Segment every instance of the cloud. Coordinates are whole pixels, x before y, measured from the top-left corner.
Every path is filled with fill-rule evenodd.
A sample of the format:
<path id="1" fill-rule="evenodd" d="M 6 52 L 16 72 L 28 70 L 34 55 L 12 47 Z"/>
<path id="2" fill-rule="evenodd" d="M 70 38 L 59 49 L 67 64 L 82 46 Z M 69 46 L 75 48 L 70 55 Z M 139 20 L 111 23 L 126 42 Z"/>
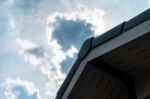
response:
<path id="1" fill-rule="evenodd" d="M 12 79 L 8 78 L 5 82 L 1 84 L 1 86 L 4 90 L 4 94 L 6 97 L 6 99 L 42 99 L 40 95 L 39 96 L 39 91 L 35 86 L 33 83 L 23 80 L 17 79 Z"/>
<path id="2" fill-rule="evenodd" d="M 1 37 L 7 32 L 8 24 L 7 26 L 8 21 L 8 17 L 7 16 L 3 14 L 3 10 L 2 13 L 0 9 L 0 33 L 2 36 Z"/>
<path id="3" fill-rule="evenodd" d="M 92 37 L 94 32 L 93 30 L 92 32 L 92 25 L 87 23 L 84 21 L 77 19 L 79 20 L 67 20 L 63 18 L 58 18 L 57 16 L 56 21 L 57 22 L 53 23 L 54 30 L 52 34 L 52 38 L 58 39 L 57 40 L 60 45 L 62 45 L 63 49 L 67 50 L 68 49 L 69 49 L 71 45 L 75 45 L 75 43 L 77 48 L 79 49 L 84 40 L 85 41 L 88 37 Z"/>
<path id="4" fill-rule="evenodd" d="M 59 0 L 51 1 L 47 0 L 41 1 L 43 0 L 9 0 L 4 3 L 9 7 L 7 7 L 8 13 L 5 15 L 8 16 L 8 23 L 10 30 L 10 34 L 12 34 L 12 42 L 16 41 L 15 42 L 15 46 L 20 56 L 22 56 L 25 62 L 33 66 L 33 69 L 37 70 L 44 76 L 46 80 L 44 80 L 42 84 L 42 88 L 39 89 L 39 93 L 41 93 L 41 97 L 45 99 L 54 99 L 57 91 L 65 78 L 67 73 L 69 69 L 72 65 L 74 61 L 78 51 L 85 39 L 92 36 L 98 35 L 102 33 L 104 29 L 104 24 L 103 19 L 104 11 L 97 9 L 89 9 L 84 6 L 78 8 L 71 12 L 63 12 L 65 11 L 59 8 L 62 7 L 63 0 L 62 0 L 60 4 Z M 25 90 L 22 86 L 18 86 L 14 92 L 18 92 L 19 89 L 24 94 Z M 70 35 L 71 30 L 75 32 Z M 57 2 L 59 6 L 55 7 Z M 64 37 L 64 41 L 60 36 Z M 59 33 L 62 30 L 62 34 Z M 31 95 L 34 96 L 34 94 Z"/>
<path id="5" fill-rule="evenodd" d="M 30 13 L 35 14 L 38 10 L 38 8 L 40 4 L 41 0 L 8 0 L 9 2 L 9 4 L 13 5 L 11 7 L 13 10 L 13 12 L 19 14 L 19 13 L 22 14 L 32 14 Z"/>
<path id="6" fill-rule="evenodd" d="M 17 28 L 16 27 L 16 23 L 14 19 L 12 18 L 10 18 L 9 21 L 9 25 L 11 29 Z"/>
<path id="7" fill-rule="evenodd" d="M 141 8 L 135 6 L 138 2 L 135 0 L 136 3 L 133 3 L 134 11 L 126 10 L 131 7 L 128 6 L 124 6 L 123 11 L 121 5 L 119 4 L 124 4 L 118 1 L 119 0 L 112 1 L 111 0 L 109 4 L 106 0 L 100 1 L 94 0 L 88 1 L 90 0 L 72 0 L 71 2 L 68 0 L 0 0 L 0 3 L 3 4 L 0 8 L 0 32 L 3 36 L 0 36 L 0 45 L 3 45 L 1 50 L 5 44 L 6 38 L 6 31 L 9 35 L 13 34 L 12 38 L 7 38 L 11 41 L 7 43 L 12 48 L 15 46 L 11 45 L 15 40 L 16 50 L 18 51 L 19 55 L 23 57 L 25 63 L 30 63 L 26 65 L 32 65 L 34 70 L 35 68 L 44 79 L 39 78 L 42 87 L 39 88 L 39 92 L 43 99 L 54 99 L 57 91 L 67 74 L 74 61 L 77 56 L 77 52 L 84 41 L 89 37 L 93 36 L 97 36 L 103 33 L 105 28 L 105 24 L 106 22 L 106 26 L 109 27 L 109 25 L 114 26 L 114 23 L 123 21 L 117 21 L 125 18 L 118 15 L 119 13 L 129 15 L 131 16 L 136 13 L 133 13 L 138 11 L 134 8 L 139 9 Z M 21 86 L 19 86 L 10 92 L 10 93 L 18 95 L 18 91 L 26 94 L 27 89 Z M 36 90 L 31 96 L 37 96 Z M 129 3 L 123 3 L 126 5 L 132 2 L 129 0 L 127 0 Z M 20 65 L 20 68 L 24 69 L 24 65 Z M 38 81 L 33 77 L 34 82 Z M 116 9 L 117 5 L 121 9 Z M 81 3 L 87 6 L 79 5 Z M 105 23 L 104 22 L 104 14 L 105 16 Z M 32 76 L 35 76 L 34 72 Z M 127 12 L 132 12 L 130 13 L 125 13 Z M 111 15 L 111 20 L 109 19 Z M 105 15 L 106 10 L 107 14 Z M 100 9 L 104 9 L 104 11 Z M 9 48 L 5 48 L 5 50 Z M 12 72 L 9 74 L 13 74 Z M 16 66 L 13 67 L 16 68 Z"/>
<path id="8" fill-rule="evenodd" d="M 96 35 L 101 34 L 104 28 L 103 18 L 104 12 L 100 10 L 96 9 L 91 9 L 90 11 L 87 7 L 82 7 L 77 10 L 72 12 L 64 13 L 55 12 L 49 15 L 47 19 L 46 33 L 41 35 L 40 39 L 38 36 L 38 43 L 37 40 L 33 39 L 35 36 L 31 36 L 31 34 L 29 35 L 30 37 L 31 38 L 23 37 L 21 33 L 17 33 L 17 35 L 13 36 L 15 39 L 16 49 L 26 62 L 30 64 L 42 74 L 47 80 L 42 84 L 43 88 L 41 89 L 42 91 L 41 97 L 45 99 L 54 99 L 58 90 L 66 76 L 66 74 L 73 63 L 80 47 L 86 38 Z M 10 20 L 10 25 L 15 28 L 17 32 L 21 32 L 22 28 L 18 27 L 18 20 Z M 94 18 L 99 18 L 99 22 Z M 39 44 L 39 38 L 41 42 Z M 24 32 L 22 33 L 26 32 L 28 31 L 22 31 Z M 35 31 L 34 35 L 36 34 L 37 35 Z M 29 29 L 32 27 L 28 27 Z M 41 37 L 43 37 L 42 41 Z M 25 26 L 27 25 L 22 25 Z"/>
<path id="9" fill-rule="evenodd" d="M 104 29 L 104 21 L 103 19 L 104 11 L 97 9 L 88 9 L 88 8 L 84 6 L 80 6 L 76 11 L 74 11 L 66 13 L 62 13 L 56 12 L 48 17 L 48 22 L 49 28 L 48 26 L 49 31 L 47 32 L 50 37 L 49 39 L 54 39 L 56 40 L 58 44 L 60 44 L 63 50 L 65 50 L 69 49 L 72 45 L 78 49 L 80 48 L 82 44 L 86 39 L 90 37 L 99 35 L 103 33 Z"/>
<path id="10" fill-rule="evenodd" d="M 27 40 L 22 39 L 18 37 L 16 37 L 16 46 L 18 51 L 20 55 L 22 55 L 25 61 L 31 63 L 32 65 L 36 65 L 40 64 L 40 59 L 42 58 L 37 58 L 38 55 L 39 57 L 40 52 L 36 52 L 35 48 L 36 49 L 38 49 L 38 46 L 34 43 L 32 41 L 25 39 Z"/>
<path id="11" fill-rule="evenodd" d="M 71 57 L 69 58 L 73 58 L 74 54 L 75 54 L 79 51 L 73 46 L 71 46 L 71 48 L 66 52 L 66 56 Z"/>
<path id="12" fill-rule="evenodd" d="M 56 12 L 51 15 L 49 15 L 48 20 L 49 27 L 53 29 L 50 29 L 51 34 L 51 36 L 54 31 L 55 31 L 55 27 L 57 29 L 61 29 L 62 31 L 60 32 L 63 32 L 63 29 L 61 28 L 65 28 L 66 30 L 67 28 L 66 33 L 68 29 L 69 32 L 70 32 L 73 26 L 75 29 L 75 27 L 80 26 L 84 27 L 84 28 L 82 28 L 78 27 L 79 29 L 79 33 L 82 30 L 83 31 L 85 27 L 86 29 L 85 30 L 87 30 L 87 28 L 92 28 L 91 29 L 91 32 L 92 30 L 94 35 L 99 35 L 104 32 L 104 27 L 105 29 L 104 23 L 104 19 L 103 19 L 105 12 L 102 10 L 94 8 L 95 9 L 89 9 L 85 6 L 81 5 L 79 5 L 75 11 L 70 12 L 66 13 L 62 13 Z M 66 27 L 65 26 L 63 27 L 63 23 L 65 23 Z M 70 28 L 68 25 L 68 24 L 71 24 Z M 70 29 L 71 27 L 70 31 L 69 31 L 69 27 Z M 67 34 L 69 34 L 68 32 Z"/>
<path id="13" fill-rule="evenodd" d="M 34 47 L 36 48 L 33 48 L 29 50 L 28 49 L 28 53 L 34 54 L 36 57 L 43 57 L 44 55 L 43 49 L 39 47 Z"/>
<path id="14" fill-rule="evenodd" d="M 96 36 L 102 34 L 104 30 L 104 21 L 103 19 L 104 11 L 97 9 L 88 9 L 87 7 L 80 5 L 79 8 L 78 8 L 71 12 L 55 12 L 48 16 L 47 21 L 46 35 L 47 41 L 48 46 L 51 48 L 51 52 L 53 52 L 53 54 L 51 57 L 52 63 L 53 63 L 62 70 L 60 71 L 62 72 L 68 72 L 69 68 L 72 66 L 75 59 L 78 51 L 84 41 L 88 38 L 92 36 Z M 50 89 L 48 92 L 49 95 L 50 91 Z M 46 84 L 49 86 L 49 83 Z"/>
<path id="15" fill-rule="evenodd" d="M 149 5 L 150 7 L 150 0 L 148 0 Z"/>
<path id="16" fill-rule="evenodd" d="M 48 46 L 47 44 L 46 48 L 42 45 L 40 45 L 32 41 L 32 40 L 20 38 L 21 37 L 16 37 L 16 41 L 17 49 L 21 56 L 23 56 L 24 60 L 29 63 L 36 69 L 40 71 L 41 73 L 47 80 L 42 84 L 43 88 L 43 93 L 42 97 L 44 97 L 44 99 L 49 99 L 49 98 L 50 97 L 54 97 L 50 99 L 53 99 L 56 95 L 56 93 L 58 89 L 62 83 L 62 82 L 66 76 L 66 73 L 62 72 L 61 69 L 61 62 L 65 60 L 67 56 L 70 56 L 70 58 L 73 52 L 74 54 L 75 50 L 73 47 L 67 54 L 61 50 L 61 47 L 55 42 L 51 42 Z"/>
<path id="17" fill-rule="evenodd" d="M 46 30 L 47 35 L 47 37 L 46 35 L 49 44 L 50 44 L 55 41 L 55 45 L 59 46 L 61 51 L 65 53 L 68 54 L 70 53 L 72 48 L 74 49 L 74 53 L 70 54 L 69 56 L 67 55 L 66 56 L 59 64 L 61 64 L 62 68 L 65 70 L 67 71 L 70 69 L 64 69 L 65 68 L 70 68 L 70 66 L 72 66 L 77 54 L 76 54 L 85 40 L 90 37 L 99 35 L 103 33 L 104 29 L 104 22 L 103 18 L 104 14 L 104 11 L 99 9 L 88 9 L 86 6 L 80 5 L 78 7 L 71 12 L 55 12 L 52 14 L 48 16 L 47 23 L 47 32 Z M 58 54 L 58 56 L 62 56 L 60 55 Z M 73 59 L 73 60 L 71 59 L 72 57 Z M 70 61 L 70 62 L 68 61 L 69 59 Z M 65 56 L 64 54 L 63 56 Z"/>

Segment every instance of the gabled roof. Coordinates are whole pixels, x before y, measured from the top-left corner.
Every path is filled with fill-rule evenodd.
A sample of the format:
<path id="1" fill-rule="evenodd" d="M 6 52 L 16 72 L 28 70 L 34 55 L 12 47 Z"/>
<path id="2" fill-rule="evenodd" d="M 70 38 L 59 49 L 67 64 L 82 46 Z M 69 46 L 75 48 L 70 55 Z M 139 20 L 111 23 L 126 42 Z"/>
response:
<path id="1" fill-rule="evenodd" d="M 127 31 L 131 31 L 132 32 L 132 29 L 147 21 L 150 19 L 150 9 L 149 9 L 144 12 L 131 19 L 128 21 L 124 22 L 108 31 L 105 33 L 95 38 L 93 37 L 86 40 L 82 46 L 79 52 L 78 57 L 75 62 L 66 78 L 59 90 L 57 94 L 57 95 L 56 99 L 62 99 L 62 97 L 66 90 L 69 85 L 70 82 L 74 80 L 73 78 L 82 61 L 86 58 L 88 54 L 92 54 L 89 52 L 92 50 L 96 50 L 94 49 L 104 44 L 109 41 L 110 41 L 123 34 L 127 32 Z M 139 35 L 138 37 L 142 36 L 142 34 L 136 34 Z M 138 29 L 140 30 L 136 30 L 139 31 L 143 29 Z M 148 26 L 147 25 L 143 26 L 144 27 Z M 150 21 L 148 23 L 149 25 Z M 132 36 L 134 34 L 130 35 Z M 129 39 L 128 43 L 130 41 Z M 129 38 L 124 38 L 127 39 Z M 135 33 L 134 35 L 136 35 Z M 132 38 L 131 40 L 133 40 Z"/>

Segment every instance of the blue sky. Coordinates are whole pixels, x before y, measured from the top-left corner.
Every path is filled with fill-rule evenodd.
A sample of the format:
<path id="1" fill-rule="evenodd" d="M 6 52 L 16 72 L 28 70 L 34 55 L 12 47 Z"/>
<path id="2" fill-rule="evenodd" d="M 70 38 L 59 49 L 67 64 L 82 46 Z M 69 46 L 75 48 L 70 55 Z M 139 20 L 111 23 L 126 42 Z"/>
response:
<path id="1" fill-rule="evenodd" d="M 56 93 L 63 81 L 71 67 L 77 56 L 77 54 L 82 44 L 87 38 L 100 35 L 111 28 L 126 20 L 128 20 L 138 14 L 150 7 L 150 0 L 87 0 L 0 0 L 0 73 L 0 99 L 55 99 Z"/>

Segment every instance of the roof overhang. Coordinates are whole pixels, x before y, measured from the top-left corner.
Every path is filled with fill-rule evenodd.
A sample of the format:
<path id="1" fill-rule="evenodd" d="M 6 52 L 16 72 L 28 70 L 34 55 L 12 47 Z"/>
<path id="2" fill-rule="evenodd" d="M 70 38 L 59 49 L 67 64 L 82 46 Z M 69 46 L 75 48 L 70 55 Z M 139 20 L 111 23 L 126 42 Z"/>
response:
<path id="1" fill-rule="evenodd" d="M 148 9 L 148 10 L 139 15 L 132 19 L 119 25 L 111 30 L 100 36 L 96 38 L 91 38 L 86 41 L 85 42 L 82 47 L 79 53 L 79 55 L 75 63 L 67 77 L 62 86 L 58 92 L 56 99 L 91 99 L 91 98 L 95 99 L 99 99 L 100 96 L 101 98 L 102 99 L 116 99 L 124 95 L 124 99 L 137 99 L 137 98 L 134 86 L 133 78 L 144 73 L 149 72 L 150 72 L 150 44 L 149 46 L 150 38 L 150 9 Z"/>

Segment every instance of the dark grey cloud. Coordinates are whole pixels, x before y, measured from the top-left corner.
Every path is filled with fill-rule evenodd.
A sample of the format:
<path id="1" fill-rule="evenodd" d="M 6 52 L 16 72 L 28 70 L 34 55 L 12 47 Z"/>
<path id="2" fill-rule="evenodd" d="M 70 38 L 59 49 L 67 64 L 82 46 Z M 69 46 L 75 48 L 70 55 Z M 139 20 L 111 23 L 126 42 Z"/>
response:
<path id="1" fill-rule="evenodd" d="M 54 30 L 52 34 L 52 37 L 56 39 L 61 46 L 62 46 L 63 50 L 65 50 L 69 49 L 71 45 L 73 45 L 78 49 L 79 49 L 84 41 L 88 38 L 92 36 L 93 36 L 94 31 L 93 33 L 92 28 L 92 24 L 88 23 L 84 20 L 76 19 L 78 20 L 67 20 L 64 18 L 57 17 L 56 20 L 57 21 L 53 23 Z"/>
<path id="2" fill-rule="evenodd" d="M 38 92 L 33 92 L 35 93 L 31 94 L 22 86 L 18 86 L 20 85 L 16 86 L 13 88 L 13 92 L 16 92 L 17 94 L 17 99 L 39 99 Z"/>

